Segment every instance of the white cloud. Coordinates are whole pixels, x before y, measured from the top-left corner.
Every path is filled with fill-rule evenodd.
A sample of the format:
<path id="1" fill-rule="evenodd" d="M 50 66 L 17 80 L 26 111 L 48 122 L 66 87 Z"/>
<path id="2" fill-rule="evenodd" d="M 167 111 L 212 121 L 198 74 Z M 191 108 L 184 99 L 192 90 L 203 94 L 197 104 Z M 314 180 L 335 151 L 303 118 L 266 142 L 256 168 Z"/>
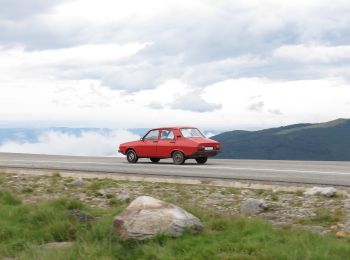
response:
<path id="1" fill-rule="evenodd" d="M 306 45 L 301 44 L 297 45 L 293 45 L 283 46 L 275 50 L 274 53 L 275 57 L 281 58 L 293 61 L 300 62 L 310 63 L 315 62 L 327 63 L 332 62 L 336 62 L 350 59 L 350 45 L 340 46 L 330 46 L 310 45 Z"/>
<path id="2" fill-rule="evenodd" d="M 265 105 L 263 101 L 258 101 L 260 102 L 253 103 L 248 106 L 248 108 L 250 111 L 257 112 L 261 112 L 264 106 Z"/>
<path id="3" fill-rule="evenodd" d="M 20 142 L 12 141 L 6 142 L 0 146 L 0 152 L 28 153 L 37 154 L 67 155 L 86 156 L 119 156 L 118 151 L 119 144 L 127 141 L 138 140 L 140 137 L 125 130 L 117 130 L 113 132 L 96 132 L 88 131 L 81 133 L 81 135 L 68 134 L 55 131 L 49 131 L 41 134 L 38 138 L 38 142 Z"/>
<path id="4" fill-rule="evenodd" d="M 231 126 L 225 129 L 254 129 L 257 125 L 260 129 L 273 126 L 277 126 L 303 122 L 322 122 L 339 118 L 349 118 L 350 114 L 347 104 L 350 93 L 350 89 L 347 83 L 341 79 L 335 78 L 327 78 L 316 80 L 281 81 L 257 78 L 253 79 L 249 78 L 243 78 L 241 79 L 229 80 L 214 84 L 206 88 L 203 96 L 210 101 L 220 100 L 222 105 L 222 109 L 211 116 L 207 115 L 207 119 L 213 125 Z M 258 113 L 252 113 L 248 108 L 252 101 L 251 96 L 257 96 L 253 101 L 264 103 L 264 109 Z M 277 116 L 270 111 L 283 111 L 283 116 Z"/>
<path id="5" fill-rule="evenodd" d="M 200 95 L 200 94 L 197 89 L 197 92 L 195 91 L 184 94 L 178 97 L 170 104 L 172 109 L 177 109 L 191 111 L 203 113 L 204 112 L 211 112 L 219 109 L 222 107 L 221 104 L 211 103 L 204 100 Z"/>
<path id="6" fill-rule="evenodd" d="M 125 127 L 151 127 L 160 125 L 189 124 L 210 129 L 258 128 L 289 123 L 323 121 L 341 117 L 350 117 L 345 97 L 349 96 L 349 86 L 343 81 L 350 79 L 349 43 L 350 5 L 348 1 L 336 0 L 331 3 L 325 0 L 311 0 L 306 2 L 267 0 L 263 4 L 258 0 L 218 1 L 155 0 L 147 1 L 92 0 L 52 1 L 33 0 L 25 3 L 25 7 L 16 0 L 4 3 L 0 0 L 0 44 L 0 122 L 18 120 L 56 122 L 82 122 L 98 126 Z M 264 103 L 259 113 L 253 113 L 247 108 L 253 103 Z M 253 100 L 249 98 L 253 96 L 260 96 Z"/>
<path id="7" fill-rule="evenodd" d="M 147 106 L 153 109 L 163 109 L 164 108 L 162 104 L 160 102 L 154 101 L 152 102 Z"/>
<path id="8" fill-rule="evenodd" d="M 101 86 L 98 81 L 60 81 L 51 87 L 40 81 L 28 88 L 23 88 L 13 83 L 6 86 L 0 86 L 0 118 L 4 121 L 40 121 L 53 122 L 56 126 L 63 122 L 75 122 L 74 125 L 83 126 L 88 122 L 90 126 L 96 127 L 125 128 L 149 128 L 164 125 L 191 125 L 206 129 L 222 130 L 258 128 L 302 122 L 319 122 L 341 117 L 345 118 L 349 117 L 348 105 L 350 93 L 350 89 L 346 81 L 338 78 L 327 78 L 315 80 L 283 81 L 272 80 L 261 78 L 242 78 L 218 82 L 200 90 L 196 93 L 184 83 L 175 80 L 167 82 L 154 89 L 141 91 L 134 93 L 127 93 Z M 253 113 L 248 108 L 251 104 L 263 102 L 264 106 L 259 113 Z M 154 102 L 163 109 L 156 109 L 148 106 Z M 283 111 L 283 116 L 277 116 L 276 110 Z"/>
<path id="9" fill-rule="evenodd" d="M 150 44 L 147 43 L 133 43 L 122 45 L 112 43 L 108 44 L 97 44 L 83 45 L 67 48 L 48 50 L 43 50 L 29 51 L 22 47 L 7 48 L 0 46 L 0 60 L 2 61 L 0 65 L 0 80 L 17 81 L 26 79 L 29 80 L 45 79 L 47 84 L 50 85 L 56 80 L 68 80 L 76 78 L 78 79 L 85 78 L 90 79 L 94 77 L 92 74 L 89 78 L 88 74 L 94 71 L 101 77 L 108 72 L 107 68 L 105 73 L 101 73 L 100 66 L 112 67 L 115 63 L 133 55 Z"/>

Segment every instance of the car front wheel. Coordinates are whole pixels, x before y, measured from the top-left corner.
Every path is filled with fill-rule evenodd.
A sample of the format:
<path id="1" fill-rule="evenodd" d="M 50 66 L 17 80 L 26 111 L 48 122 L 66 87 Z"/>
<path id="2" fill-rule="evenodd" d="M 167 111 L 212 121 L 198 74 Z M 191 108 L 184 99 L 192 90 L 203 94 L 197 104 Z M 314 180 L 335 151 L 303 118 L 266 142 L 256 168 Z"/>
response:
<path id="1" fill-rule="evenodd" d="M 138 159 L 138 157 L 135 151 L 133 150 L 129 150 L 127 153 L 127 159 L 129 163 L 137 163 Z"/>
<path id="2" fill-rule="evenodd" d="M 201 157 L 194 159 L 196 160 L 198 164 L 203 164 L 207 162 L 207 157 Z"/>
<path id="3" fill-rule="evenodd" d="M 173 159 L 174 164 L 179 165 L 184 164 L 185 160 L 185 157 L 183 153 L 179 151 L 175 151 L 177 152 L 174 152 L 172 157 Z"/>
<path id="4" fill-rule="evenodd" d="M 151 162 L 154 163 L 158 163 L 160 160 L 160 158 L 150 158 Z"/>

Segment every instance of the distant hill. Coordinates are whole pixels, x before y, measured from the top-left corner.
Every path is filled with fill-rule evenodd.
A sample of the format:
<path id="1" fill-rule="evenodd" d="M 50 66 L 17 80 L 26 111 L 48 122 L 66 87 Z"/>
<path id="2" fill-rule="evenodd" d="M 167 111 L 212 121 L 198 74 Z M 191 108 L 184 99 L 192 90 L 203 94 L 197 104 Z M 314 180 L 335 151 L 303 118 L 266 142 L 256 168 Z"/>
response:
<path id="1" fill-rule="evenodd" d="M 219 134 L 211 138 L 222 143 L 223 152 L 216 157 L 219 158 L 246 159 L 281 160 L 314 160 L 337 161 L 350 161 L 350 119 L 338 119 L 330 122 L 315 124 L 298 124 L 275 128 L 257 131 L 241 131 L 241 130 L 226 132 Z"/>

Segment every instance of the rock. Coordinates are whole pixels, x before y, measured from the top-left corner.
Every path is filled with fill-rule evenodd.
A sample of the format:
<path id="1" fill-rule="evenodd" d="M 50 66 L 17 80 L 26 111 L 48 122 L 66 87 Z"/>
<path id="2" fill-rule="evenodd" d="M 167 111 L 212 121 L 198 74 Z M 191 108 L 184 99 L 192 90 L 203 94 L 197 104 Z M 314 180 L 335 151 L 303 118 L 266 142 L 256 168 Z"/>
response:
<path id="1" fill-rule="evenodd" d="M 87 223 L 97 220 L 97 218 L 87 214 L 84 212 L 77 209 L 71 209 L 73 210 L 69 210 L 69 213 L 77 218 L 82 222 Z"/>
<path id="2" fill-rule="evenodd" d="M 83 186 L 84 183 L 82 178 L 80 177 L 76 179 L 72 182 L 72 185 L 76 187 L 80 187 Z"/>
<path id="3" fill-rule="evenodd" d="M 336 195 L 337 191 L 334 187 L 314 187 L 307 189 L 304 193 L 304 195 L 322 195 L 328 197 L 332 197 Z"/>
<path id="4" fill-rule="evenodd" d="M 345 232 L 343 231 L 339 231 L 336 233 L 336 237 L 339 238 L 347 238 L 348 236 L 349 235 Z"/>
<path id="5" fill-rule="evenodd" d="M 39 247 L 47 249 L 66 248 L 71 246 L 75 243 L 73 242 L 52 242 L 50 243 L 44 244 Z"/>
<path id="6" fill-rule="evenodd" d="M 260 200 L 252 198 L 248 198 L 247 200 L 243 201 L 240 207 L 240 211 L 242 214 L 249 215 L 253 215 L 258 214 L 266 210 L 267 208 L 267 206 L 264 200 Z"/>
<path id="7" fill-rule="evenodd" d="M 140 196 L 131 202 L 127 208 L 119 215 L 114 218 L 113 223 L 113 231 L 117 234 L 124 240 L 132 239 L 141 240 L 148 239 L 153 237 L 160 233 L 164 233 L 174 237 L 182 236 L 185 227 L 199 232 L 203 227 L 202 222 L 196 217 L 178 206 L 147 196 Z"/>
<path id="8" fill-rule="evenodd" d="M 108 193 L 107 190 L 103 189 L 98 189 L 100 190 L 97 190 L 96 194 L 99 196 L 106 197 Z"/>
<path id="9" fill-rule="evenodd" d="M 111 189 L 100 189 L 96 191 L 95 196 L 99 197 L 110 198 L 114 197 L 115 196 L 115 192 Z"/>
<path id="10" fill-rule="evenodd" d="M 121 201 L 126 202 L 124 201 L 129 201 L 130 199 L 130 195 L 127 193 L 121 193 L 117 195 L 116 198 Z"/>

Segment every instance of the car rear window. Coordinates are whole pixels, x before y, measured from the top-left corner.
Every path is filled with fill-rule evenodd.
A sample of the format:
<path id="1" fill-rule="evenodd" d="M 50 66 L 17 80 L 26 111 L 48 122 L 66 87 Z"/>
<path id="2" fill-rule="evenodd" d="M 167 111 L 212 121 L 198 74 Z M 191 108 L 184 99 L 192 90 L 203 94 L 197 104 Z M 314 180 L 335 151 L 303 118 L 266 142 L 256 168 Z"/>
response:
<path id="1" fill-rule="evenodd" d="M 198 129 L 194 128 L 183 128 L 179 130 L 182 132 L 180 133 L 184 136 L 183 137 L 187 138 L 196 137 L 204 137 L 200 131 Z"/>

